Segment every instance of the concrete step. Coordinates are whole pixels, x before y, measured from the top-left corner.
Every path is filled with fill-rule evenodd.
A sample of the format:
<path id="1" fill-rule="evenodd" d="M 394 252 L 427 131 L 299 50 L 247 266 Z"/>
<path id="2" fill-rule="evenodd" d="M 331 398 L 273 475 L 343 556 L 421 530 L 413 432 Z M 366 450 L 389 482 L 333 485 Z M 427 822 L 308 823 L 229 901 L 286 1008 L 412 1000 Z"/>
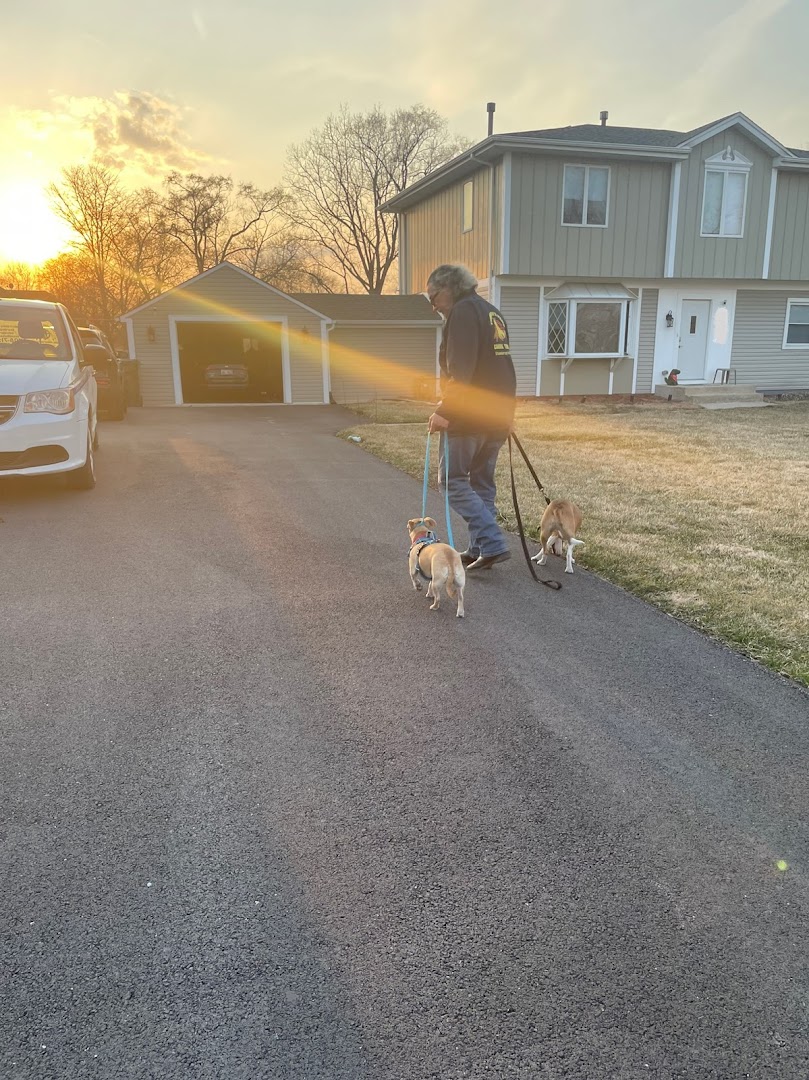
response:
<path id="1" fill-rule="evenodd" d="M 755 393 L 755 384 L 733 384 L 718 384 L 680 384 L 681 389 L 685 391 L 686 396 L 695 398 L 720 394 L 724 396 L 729 394 L 748 396 Z"/>
<path id="2" fill-rule="evenodd" d="M 771 403 L 763 400 L 740 400 L 718 401 L 709 401 L 702 399 L 696 399 L 695 404 L 705 409 L 722 409 L 745 408 L 771 407 Z"/>

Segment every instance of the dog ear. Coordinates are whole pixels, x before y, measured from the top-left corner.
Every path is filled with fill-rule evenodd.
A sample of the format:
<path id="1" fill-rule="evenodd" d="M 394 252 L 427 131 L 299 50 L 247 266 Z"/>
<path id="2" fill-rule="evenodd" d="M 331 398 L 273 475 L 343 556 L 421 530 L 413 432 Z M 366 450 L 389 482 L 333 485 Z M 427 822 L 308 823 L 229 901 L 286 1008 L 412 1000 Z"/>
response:
<path id="1" fill-rule="evenodd" d="M 421 519 L 409 519 L 407 525 L 408 531 L 412 531 L 415 525 Z"/>
<path id="2" fill-rule="evenodd" d="M 428 529 L 434 530 L 437 524 L 434 518 L 428 517 L 423 518 L 423 522 Z"/>

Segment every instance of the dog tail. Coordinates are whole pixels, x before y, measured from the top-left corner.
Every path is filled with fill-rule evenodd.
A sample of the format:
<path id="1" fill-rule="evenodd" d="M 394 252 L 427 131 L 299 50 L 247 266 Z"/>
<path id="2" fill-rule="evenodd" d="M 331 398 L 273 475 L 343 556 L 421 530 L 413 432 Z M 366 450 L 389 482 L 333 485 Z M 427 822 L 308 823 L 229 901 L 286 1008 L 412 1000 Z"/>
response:
<path id="1" fill-rule="evenodd" d="M 466 578 L 465 577 L 465 570 L 459 558 L 457 563 L 450 573 L 446 588 L 449 596 L 454 599 L 458 590 L 462 591 L 465 587 Z"/>

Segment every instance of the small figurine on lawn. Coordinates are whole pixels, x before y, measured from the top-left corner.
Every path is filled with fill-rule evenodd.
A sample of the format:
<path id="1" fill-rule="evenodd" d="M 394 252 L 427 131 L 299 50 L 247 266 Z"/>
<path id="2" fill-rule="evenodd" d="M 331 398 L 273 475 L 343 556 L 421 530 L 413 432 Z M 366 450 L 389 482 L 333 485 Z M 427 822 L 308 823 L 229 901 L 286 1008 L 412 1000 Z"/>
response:
<path id="1" fill-rule="evenodd" d="M 673 369 L 670 371 L 663 371 L 664 380 L 667 385 L 678 385 L 678 376 L 680 373 L 680 369 Z"/>

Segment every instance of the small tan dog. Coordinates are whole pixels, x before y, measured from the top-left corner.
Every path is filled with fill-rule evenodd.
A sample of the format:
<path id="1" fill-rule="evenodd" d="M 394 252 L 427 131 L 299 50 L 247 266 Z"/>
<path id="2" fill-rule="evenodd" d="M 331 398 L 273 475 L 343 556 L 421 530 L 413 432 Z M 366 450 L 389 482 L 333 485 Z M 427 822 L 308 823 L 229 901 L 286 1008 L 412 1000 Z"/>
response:
<path id="1" fill-rule="evenodd" d="M 582 514 L 576 504 L 567 500 L 552 500 L 545 510 L 540 523 L 540 539 L 541 551 L 533 557 L 533 561 L 544 566 L 549 552 L 562 555 L 564 545 L 566 545 L 566 562 L 565 573 L 573 573 L 574 558 L 573 553 L 575 547 L 584 543 L 575 537 L 582 524 Z"/>
<path id="2" fill-rule="evenodd" d="M 411 543 L 409 555 L 409 570 L 414 589 L 422 591 L 422 577 L 430 582 L 425 596 L 433 600 L 430 610 L 437 610 L 440 605 L 441 590 L 445 585 L 448 596 L 457 599 L 456 617 L 464 617 L 464 605 L 465 571 L 459 553 L 452 547 L 435 539 L 436 521 L 429 517 L 408 520 L 407 525 Z"/>

